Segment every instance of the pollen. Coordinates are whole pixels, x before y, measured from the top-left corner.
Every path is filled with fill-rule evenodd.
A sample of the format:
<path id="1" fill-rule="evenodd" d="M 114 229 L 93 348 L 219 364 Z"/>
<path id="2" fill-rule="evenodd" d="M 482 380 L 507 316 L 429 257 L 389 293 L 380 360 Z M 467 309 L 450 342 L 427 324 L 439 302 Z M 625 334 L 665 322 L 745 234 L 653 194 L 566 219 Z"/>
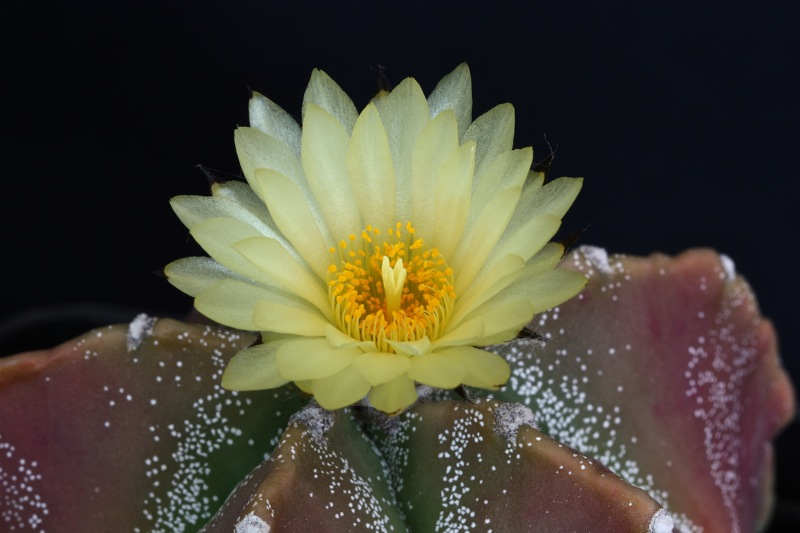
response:
<path id="1" fill-rule="evenodd" d="M 417 237 L 412 222 L 398 223 L 386 229 L 385 239 L 377 228 L 368 225 L 359 236 L 350 235 L 350 242 L 340 241 L 338 249 L 331 248 L 328 286 L 329 298 L 337 326 L 345 333 L 359 341 L 373 341 L 380 352 L 394 352 L 388 341 L 412 341 L 426 337 L 433 339 L 439 336 L 447 324 L 455 299 L 453 272 L 437 249 L 427 247 L 422 239 Z"/>

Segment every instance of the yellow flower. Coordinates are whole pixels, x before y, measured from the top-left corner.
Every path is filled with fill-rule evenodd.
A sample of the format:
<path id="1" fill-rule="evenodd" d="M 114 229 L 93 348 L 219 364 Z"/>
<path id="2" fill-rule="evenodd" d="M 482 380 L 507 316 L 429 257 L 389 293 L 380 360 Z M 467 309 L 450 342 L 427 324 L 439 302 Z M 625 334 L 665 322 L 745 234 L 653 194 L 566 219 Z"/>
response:
<path id="1" fill-rule="evenodd" d="M 303 101 L 302 130 L 291 116 L 259 93 L 250 100 L 250 127 L 235 130 L 235 145 L 247 183 L 231 182 L 213 185 L 211 197 L 183 196 L 172 199 L 173 209 L 211 258 L 191 257 L 174 262 L 165 269 L 171 283 L 195 298 L 196 309 L 213 320 L 232 327 L 261 332 L 263 343 L 236 354 L 221 379 L 225 387 L 238 390 L 268 389 L 294 382 L 327 409 L 343 408 L 364 398 L 381 411 L 397 412 L 417 400 L 416 382 L 444 389 L 464 385 L 490 389 L 500 388 L 510 376 L 507 362 L 495 354 L 474 347 L 511 340 L 533 315 L 571 298 L 586 284 L 583 275 L 555 268 L 563 253 L 561 245 L 549 242 L 581 187 L 580 179 L 561 178 L 543 186 L 543 175 L 531 171 L 532 149 L 512 149 L 514 114 L 511 104 L 499 105 L 472 122 L 471 78 L 466 64 L 444 77 L 427 99 L 415 79 L 406 79 L 389 93 L 381 93 L 359 114 L 349 97 L 323 72 L 314 70 Z"/>

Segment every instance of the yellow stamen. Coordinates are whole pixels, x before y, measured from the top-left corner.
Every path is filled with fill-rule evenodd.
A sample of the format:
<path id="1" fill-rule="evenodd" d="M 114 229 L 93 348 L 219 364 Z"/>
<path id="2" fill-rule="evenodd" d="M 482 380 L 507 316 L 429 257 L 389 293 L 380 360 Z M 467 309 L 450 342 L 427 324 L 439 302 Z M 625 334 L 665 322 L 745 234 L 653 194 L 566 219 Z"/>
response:
<path id="1" fill-rule="evenodd" d="M 356 340 L 374 342 L 380 351 L 393 352 L 389 340 L 412 341 L 426 337 L 435 338 L 445 327 L 455 299 L 453 272 L 436 248 L 426 248 L 423 239 L 415 238 L 413 226 L 410 222 L 404 225 L 398 222 L 394 227 L 387 228 L 388 237 L 382 242 L 372 240 L 381 234 L 378 229 L 368 225 L 348 246 L 343 240 L 339 250 L 332 250 L 332 263 L 329 267 L 329 297 L 338 327 Z"/>
<path id="2" fill-rule="evenodd" d="M 386 307 L 386 313 L 392 322 L 395 313 L 400 310 L 400 303 L 407 274 L 407 270 L 403 267 L 403 263 L 402 259 L 398 259 L 393 268 L 391 267 L 389 257 L 383 255 L 382 266 L 382 280 L 385 293 Z"/>

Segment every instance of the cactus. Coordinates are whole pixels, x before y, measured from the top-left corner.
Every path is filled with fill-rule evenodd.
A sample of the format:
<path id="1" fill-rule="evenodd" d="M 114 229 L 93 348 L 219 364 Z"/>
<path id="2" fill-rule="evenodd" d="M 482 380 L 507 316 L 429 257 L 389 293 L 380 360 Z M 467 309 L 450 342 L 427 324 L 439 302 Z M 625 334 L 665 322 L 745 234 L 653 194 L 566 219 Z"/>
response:
<path id="1" fill-rule="evenodd" d="M 51 350 L 18 355 L 0 363 L 0 521 L 7 530 L 202 532 L 498 531 L 618 531 L 736 533 L 763 529 L 772 508 L 772 438 L 793 414 L 793 390 L 779 363 L 774 332 L 730 259 L 704 250 L 675 257 L 628 258 L 585 246 L 564 257 L 563 245 L 549 242 L 581 187 L 581 179 L 559 178 L 548 183 L 530 148 L 513 150 L 514 109 L 505 103 L 472 120 L 471 77 L 461 64 L 426 97 L 415 80 L 407 78 L 391 93 L 382 90 L 361 113 L 329 76 L 315 70 L 305 94 L 302 124 L 257 92 L 250 101 L 250 127 L 237 130 L 236 145 L 246 182 L 214 183 L 211 197 L 181 196 L 171 202 L 177 214 L 209 256 L 179 259 L 164 269 L 170 283 L 195 298 L 195 308 L 221 327 L 139 316 L 130 324 L 101 328 Z"/>
<path id="2" fill-rule="evenodd" d="M 131 324 L 101 328 L 51 350 L 11 356 L 0 364 L 0 523 L 8 531 L 199 531 L 212 532 L 345 531 L 755 531 L 766 525 L 771 507 L 772 451 L 770 440 L 792 415 L 794 392 L 779 363 L 774 330 L 760 315 L 751 291 L 727 258 L 707 251 L 689 251 L 675 258 L 607 256 L 603 250 L 584 247 L 568 255 L 561 266 L 586 273 L 590 282 L 579 296 L 534 319 L 529 334 L 507 344 L 485 347 L 506 357 L 513 369 L 508 386 L 493 393 L 470 388 L 466 400 L 450 392 L 422 387 L 418 403 L 394 417 L 363 404 L 327 412 L 291 384 L 267 391 L 231 392 L 219 386 L 220 375 L 233 354 L 256 341 L 252 333 L 141 316 Z"/>

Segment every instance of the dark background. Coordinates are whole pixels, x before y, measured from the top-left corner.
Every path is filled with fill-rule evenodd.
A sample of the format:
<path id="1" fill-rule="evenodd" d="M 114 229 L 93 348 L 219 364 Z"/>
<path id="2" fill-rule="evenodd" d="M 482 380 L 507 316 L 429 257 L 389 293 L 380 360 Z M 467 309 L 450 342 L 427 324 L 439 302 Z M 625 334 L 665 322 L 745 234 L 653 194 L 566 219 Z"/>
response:
<path id="1" fill-rule="evenodd" d="M 193 167 L 199 162 L 220 173 L 239 173 L 232 140 L 233 128 L 247 123 L 248 86 L 260 91 L 297 116 L 311 68 L 325 69 L 363 107 L 375 90 L 379 64 L 392 84 L 413 75 L 428 93 L 442 76 L 465 60 L 473 73 L 475 117 L 500 102 L 513 102 L 517 113 L 516 146 L 533 145 L 539 160 L 557 145 L 553 175 L 585 176 L 584 190 L 564 222 L 565 231 L 588 228 L 580 241 L 631 254 L 676 253 L 689 247 L 711 246 L 731 256 L 757 293 L 763 313 L 776 323 L 785 365 L 799 382 L 798 326 L 797 147 L 800 140 L 800 2 L 693 2 L 497 3 L 431 2 L 140 2 L 72 3 L 49 1 L 13 2 L 2 7 L 2 189 L 0 193 L 5 290 L 0 301 L 0 355 L 53 345 L 101 323 L 128 320 L 139 311 L 180 317 L 190 308 L 190 299 L 153 274 L 171 260 L 198 252 L 166 201 L 176 194 L 208 194 L 207 179 Z M 800 431 L 796 423 L 778 440 L 779 507 L 773 532 L 798 519 Z"/>

